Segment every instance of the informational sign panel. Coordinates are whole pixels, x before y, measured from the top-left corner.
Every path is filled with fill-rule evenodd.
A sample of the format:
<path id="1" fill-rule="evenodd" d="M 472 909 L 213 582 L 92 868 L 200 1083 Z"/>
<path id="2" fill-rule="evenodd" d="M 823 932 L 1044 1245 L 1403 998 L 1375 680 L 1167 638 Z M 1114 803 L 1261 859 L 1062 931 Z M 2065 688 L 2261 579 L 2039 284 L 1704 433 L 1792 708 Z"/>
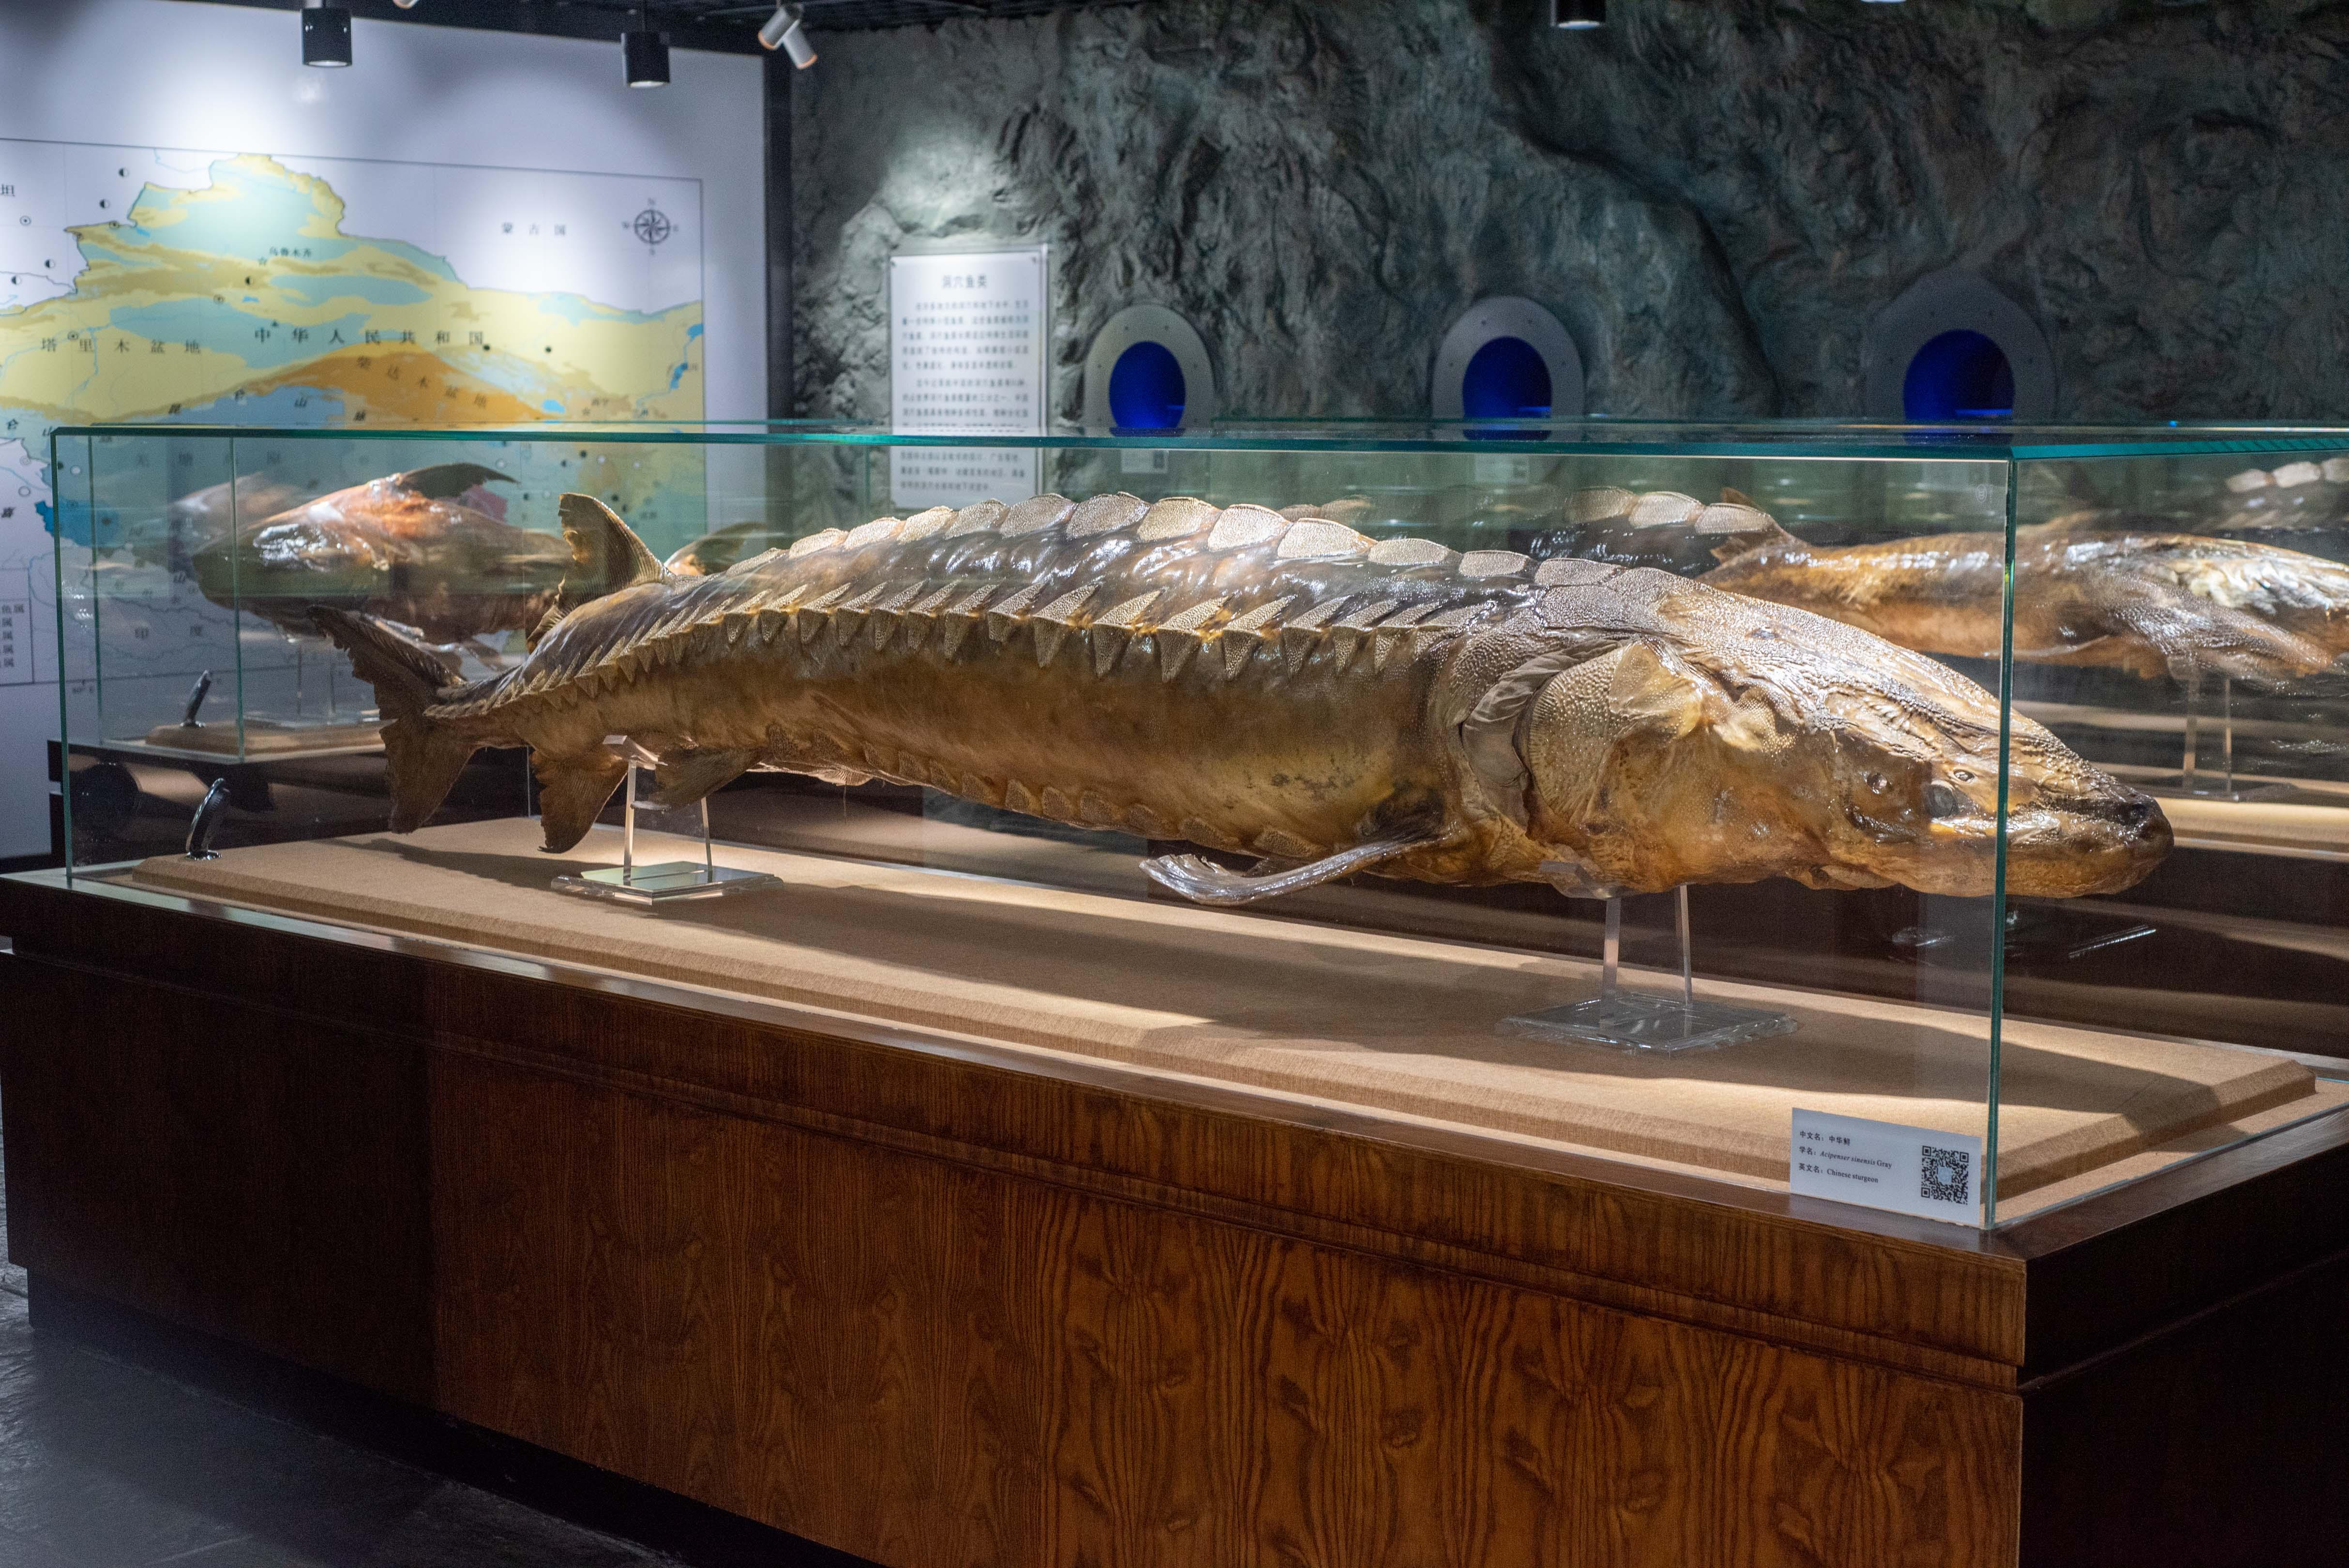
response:
<path id="1" fill-rule="evenodd" d="M 890 262 L 892 424 L 900 433 L 1042 435 L 1046 429 L 1049 320 L 1046 247 L 1018 250 L 897 255 Z M 990 498 L 1017 503 L 1038 492 L 1040 455 L 1033 450 L 902 447 L 892 450 L 891 483 L 894 504 L 901 509 L 967 504 Z"/>
<path id="2" fill-rule="evenodd" d="M 1789 1181 L 1794 1192 L 1972 1226 L 1981 1224 L 1983 1140 L 1981 1137 L 1795 1108 L 1793 1112 Z"/>

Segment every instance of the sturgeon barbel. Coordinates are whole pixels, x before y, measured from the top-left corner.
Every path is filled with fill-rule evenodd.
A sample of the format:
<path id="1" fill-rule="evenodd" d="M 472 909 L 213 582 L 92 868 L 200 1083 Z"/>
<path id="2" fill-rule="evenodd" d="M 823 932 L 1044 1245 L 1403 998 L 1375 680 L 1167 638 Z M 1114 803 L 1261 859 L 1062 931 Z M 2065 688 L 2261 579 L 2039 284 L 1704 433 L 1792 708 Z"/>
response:
<path id="1" fill-rule="evenodd" d="M 928 786 L 1011 811 L 1260 857 L 1248 873 L 1181 855 L 1148 862 L 1153 877 L 1198 901 L 1234 904 L 1360 871 L 1440 883 L 1542 882 L 1579 897 L 1786 876 L 1822 889 L 1906 886 L 1931 893 L 1982 895 L 1993 889 L 2000 711 L 1992 696 L 1936 662 L 1838 623 L 1650 571 L 1366 536 L 1339 523 L 1254 506 L 1112 494 L 979 504 L 825 532 L 708 577 L 673 580 L 619 519 L 587 496 L 564 496 L 561 514 L 579 561 L 630 561 L 624 587 L 565 609 L 517 668 L 454 686 L 427 651 L 368 617 L 325 607 L 316 618 L 374 686 L 385 715 L 395 830 L 420 826 L 478 746 L 523 744 L 534 751 L 546 848 L 562 853 L 583 838 L 625 773 L 620 736 L 657 759 L 657 799 L 685 805 L 753 767 Z M 2153 801 L 2086 764 L 2036 723 L 2013 718 L 2008 890 L 2067 897 L 2129 887 L 2162 859 L 2171 833 Z"/>

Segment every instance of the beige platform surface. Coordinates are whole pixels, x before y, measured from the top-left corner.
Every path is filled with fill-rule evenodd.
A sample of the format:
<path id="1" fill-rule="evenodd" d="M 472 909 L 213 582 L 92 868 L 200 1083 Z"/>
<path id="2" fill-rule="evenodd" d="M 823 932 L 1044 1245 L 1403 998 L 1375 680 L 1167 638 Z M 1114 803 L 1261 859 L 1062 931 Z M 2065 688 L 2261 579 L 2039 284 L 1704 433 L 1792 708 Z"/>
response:
<path id="1" fill-rule="evenodd" d="M 302 753 L 339 752 L 380 748 L 382 726 L 377 722 L 278 726 L 256 722 L 244 724 L 241 739 L 239 726 L 233 722 L 191 728 L 183 725 L 158 725 L 144 736 L 143 744 L 178 752 L 211 754 L 280 757 Z"/>
<path id="2" fill-rule="evenodd" d="M 1594 994 L 1596 965 L 1521 951 L 1374 933 L 898 867 L 725 846 L 721 863 L 774 872 L 784 888 L 650 909 L 555 894 L 553 876 L 618 860 L 618 834 L 602 829 L 565 857 L 540 853 L 534 822 L 509 820 L 233 850 L 208 863 L 160 857 L 137 867 L 137 883 L 205 898 L 794 1002 L 1782 1185 L 1795 1106 L 1979 1135 L 1985 1126 L 1987 1023 L 1978 1015 L 1798 991 L 1702 981 L 1702 995 L 1792 1012 L 1796 1032 L 1719 1051 L 1656 1057 L 1522 1039 L 1495 1031 L 1502 1018 Z M 2037 1190 L 2034 1206 L 2339 1104 L 2349 1093 L 2277 1054 L 2010 1020 L 2002 1041 L 2001 1199 Z M 640 859 L 698 857 L 698 845 L 639 835 Z M 1633 971 L 1631 984 L 1670 991 L 1677 982 Z"/>

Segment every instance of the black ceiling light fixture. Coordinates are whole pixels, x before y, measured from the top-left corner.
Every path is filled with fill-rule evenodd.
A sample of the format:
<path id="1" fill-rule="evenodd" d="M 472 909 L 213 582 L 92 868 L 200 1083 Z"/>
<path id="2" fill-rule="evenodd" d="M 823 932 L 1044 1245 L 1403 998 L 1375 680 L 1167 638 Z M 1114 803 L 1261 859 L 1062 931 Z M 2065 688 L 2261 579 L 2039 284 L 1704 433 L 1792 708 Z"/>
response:
<path id="1" fill-rule="evenodd" d="M 306 67 L 347 67 L 352 64 L 350 12 L 346 6 L 319 0 L 306 0 L 301 15 L 303 62 Z"/>
<path id="2" fill-rule="evenodd" d="M 622 38 L 626 85 L 635 88 L 662 88 L 670 84 L 669 50 L 666 34 L 652 28 L 647 5 L 638 5 L 636 26 L 624 32 Z"/>
<path id="3" fill-rule="evenodd" d="M 1551 0 L 1551 23 L 1554 27 L 1568 30 L 1594 30 L 1606 26 L 1606 0 Z"/>
<path id="4" fill-rule="evenodd" d="M 788 2 L 778 5 L 772 16 L 759 28 L 759 42 L 769 50 L 783 49 L 797 68 L 804 69 L 815 64 L 817 55 L 803 26 L 804 5 Z"/>

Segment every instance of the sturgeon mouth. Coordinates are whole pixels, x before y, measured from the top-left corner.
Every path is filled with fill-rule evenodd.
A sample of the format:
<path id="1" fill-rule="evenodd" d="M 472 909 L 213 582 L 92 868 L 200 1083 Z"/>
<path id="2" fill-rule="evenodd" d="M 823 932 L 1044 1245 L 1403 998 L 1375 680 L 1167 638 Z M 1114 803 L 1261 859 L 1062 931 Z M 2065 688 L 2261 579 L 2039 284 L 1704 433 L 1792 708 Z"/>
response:
<path id="1" fill-rule="evenodd" d="M 2009 815 L 2006 891 L 2013 896 L 2065 898 L 2116 893 L 2137 885 L 2157 867 L 2175 846 L 2172 827 L 2152 796 L 2116 784 L 2104 793 L 2052 805 L 2044 801 Z"/>

